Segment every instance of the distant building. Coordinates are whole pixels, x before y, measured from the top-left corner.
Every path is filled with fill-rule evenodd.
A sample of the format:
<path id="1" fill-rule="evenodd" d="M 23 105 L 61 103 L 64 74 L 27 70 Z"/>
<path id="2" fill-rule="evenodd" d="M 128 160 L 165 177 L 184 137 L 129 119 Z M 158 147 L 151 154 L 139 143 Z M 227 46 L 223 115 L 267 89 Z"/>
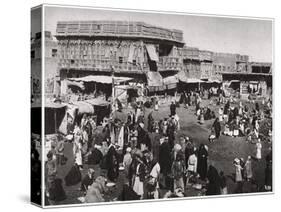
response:
<path id="1" fill-rule="evenodd" d="M 72 77 L 81 77 L 89 75 L 110 75 L 113 70 L 116 76 L 125 76 L 132 77 L 137 80 L 146 81 L 148 72 L 157 72 L 162 74 L 162 76 L 167 76 L 175 74 L 182 69 L 182 63 L 180 55 L 180 49 L 184 46 L 182 30 L 167 29 L 150 25 L 142 22 L 103 21 L 75 21 L 67 22 L 57 22 L 57 32 L 56 37 L 58 41 L 59 76 L 61 81 L 65 80 Z"/>
<path id="2" fill-rule="evenodd" d="M 183 70 L 189 74 L 187 75 L 191 78 L 195 78 L 200 79 L 201 77 L 200 59 L 199 56 L 199 48 L 191 47 L 184 46 L 181 51 L 182 51 L 182 58 L 183 66 Z"/>
<path id="3" fill-rule="evenodd" d="M 272 73 L 272 65 L 271 63 L 259 62 L 250 62 L 249 65 L 249 70 L 250 68 L 249 72 L 254 73 Z"/>
<path id="4" fill-rule="evenodd" d="M 31 50 L 30 54 L 31 60 L 31 94 L 33 97 L 33 101 L 40 99 L 41 91 L 41 71 L 42 67 L 41 56 L 41 32 L 35 34 L 35 37 L 32 37 L 31 40 Z"/>
<path id="5" fill-rule="evenodd" d="M 45 95 L 48 96 L 52 96 L 59 93 L 59 82 L 57 78 L 58 56 L 58 48 L 56 40 L 53 37 L 49 31 L 44 31 L 45 37 L 45 46 L 44 44 L 45 52 L 45 57 L 44 55 L 45 62 L 44 66 L 45 72 Z M 39 82 L 38 87 L 35 82 L 41 79 L 42 60 L 42 52 L 41 47 L 42 39 L 41 32 L 36 32 L 35 37 L 31 39 L 31 66 L 33 82 L 34 82 L 31 89 L 32 89 L 33 93 L 39 92 L 37 91 L 41 89 L 40 83 Z"/>
<path id="6" fill-rule="evenodd" d="M 59 88 L 60 90 L 60 85 L 58 67 L 58 60 L 59 56 L 58 51 L 58 45 L 56 39 L 49 31 L 45 31 L 45 82 L 45 95 L 52 97 L 53 95 L 57 95 L 60 93 Z"/>
<path id="7" fill-rule="evenodd" d="M 221 78 L 221 73 L 227 72 L 231 73 L 232 72 L 242 72 L 244 73 L 249 71 L 248 67 L 249 57 L 250 56 L 237 54 L 225 53 L 214 53 L 213 56 L 213 76 L 218 77 L 216 78 Z"/>
<path id="8" fill-rule="evenodd" d="M 201 74 L 200 79 L 206 80 L 211 79 L 212 75 L 213 65 L 213 52 L 204 50 L 200 50 L 199 52 L 200 66 L 200 70 Z"/>
<path id="9" fill-rule="evenodd" d="M 267 96 L 272 94 L 272 74 L 270 73 L 257 73 L 235 72 L 231 73 L 227 72 L 223 72 L 225 73 L 222 73 L 222 81 L 223 81 L 222 85 L 225 90 L 230 90 L 230 89 L 239 93 L 240 97 L 243 99 L 248 99 L 249 95 L 254 95 L 256 98 L 261 97 L 267 97 Z"/>

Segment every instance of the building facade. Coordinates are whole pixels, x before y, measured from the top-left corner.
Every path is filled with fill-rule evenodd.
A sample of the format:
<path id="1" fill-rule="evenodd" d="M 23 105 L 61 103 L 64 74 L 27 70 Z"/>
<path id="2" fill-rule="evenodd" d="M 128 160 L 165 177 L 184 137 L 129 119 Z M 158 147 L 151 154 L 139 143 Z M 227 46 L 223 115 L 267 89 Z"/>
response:
<path id="1" fill-rule="evenodd" d="M 113 71 L 115 76 L 129 76 L 141 81 L 145 81 L 147 73 L 151 71 L 160 73 L 164 76 L 173 75 L 182 69 L 181 49 L 184 45 L 182 31 L 178 30 L 172 30 L 154 26 L 141 22 L 102 21 L 77 21 L 73 22 L 57 22 L 57 32 L 56 36 L 58 43 L 58 65 L 60 81 L 64 81 L 68 78 L 75 77 L 83 77 L 91 74 L 98 75 L 110 75 Z"/>
<path id="2" fill-rule="evenodd" d="M 218 82 L 223 80 L 222 73 L 271 73 L 272 69 L 270 63 L 265 63 L 249 62 L 249 55 L 213 52 L 193 47 L 186 46 L 183 37 L 183 32 L 179 30 L 162 28 L 141 22 L 103 21 L 62 21 L 57 23 L 56 34 L 54 38 L 49 32 L 45 32 L 45 89 L 48 96 L 57 95 L 63 95 L 67 93 L 67 80 L 70 78 L 77 78 L 92 75 L 108 75 L 123 76 L 130 77 L 137 81 L 145 84 L 149 84 L 149 76 L 157 77 L 160 79 L 176 75 L 180 72 L 184 71 L 189 78 L 210 82 L 214 81 Z M 35 59 L 41 57 L 38 43 L 41 42 L 41 35 L 39 32 L 32 41 L 31 49 L 32 66 L 41 68 L 40 61 Z"/>

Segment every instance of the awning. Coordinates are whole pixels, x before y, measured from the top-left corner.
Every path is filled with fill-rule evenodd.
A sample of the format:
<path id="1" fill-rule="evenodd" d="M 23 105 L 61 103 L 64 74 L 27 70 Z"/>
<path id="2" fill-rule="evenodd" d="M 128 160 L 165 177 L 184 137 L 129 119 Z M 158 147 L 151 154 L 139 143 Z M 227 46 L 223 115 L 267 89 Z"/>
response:
<path id="1" fill-rule="evenodd" d="M 171 76 L 164 78 L 163 81 L 165 85 L 176 84 L 179 82 L 178 78 L 175 76 Z"/>
<path id="2" fill-rule="evenodd" d="M 112 76 L 106 76 L 100 75 L 94 76 L 96 75 L 89 75 L 89 76 L 78 78 L 69 78 L 69 80 L 75 81 L 90 82 L 94 82 L 106 84 L 111 84 L 112 82 Z M 124 77 L 114 77 L 114 82 L 117 83 L 125 82 L 131 80 L 132 80 L 132 78 Z"/>
<path id="3" fill-rule="evenodd" d="M 100 98 L 96 98 L 92 99 L 89 99 L 84 101 L 92 105 L 97 106 L 108 106 L 110 103 Z"/>
<path id="4" fill-rule="evenodd" d="M 167 90 L 169 90 L 177 88 L 177 84 L 170 84 L 166 85 Z"/>
<path id="5" fill-rule="evenodd" d="M 221 83 L 221 81 L 217 79 L 210 79 L 212 80 L 208 80 L 208 82 L 213 83 Z"/>
<path id="6" fill-rule="evenodd" d="M 133 61 L 133 59 L 135 48 L 133 45 L 130 45 L 129 54 L 128 58 L 128 62 L 132 63 Z"/>
<path id="7" fill-rule="evenodd" d="M 67 104 L 67 111 L 66 111 L 69 116 L 71 116 L 74 120 L 77 113 L 78 109 L 79 110 L 78 106 L 71 104 Z"/>
<path id="8" fill-rule="evenodd" d="M 149 86 L 148 88 L 149 92 L 155 92 L 162 91 L 166 90 L 166 86 Z"/>
<path id="9" fill-rule="evenodd" d="M 158 56 L 156 52 L 155 46 L 151 44 L 147 44 L 145 45 L 149 56 L 152 61 L 156 61 L 157 62 L 159 61 Z"/>
<path id="10" fill-rule="evenodd" d="M 181 71 L 179 71 L 176 75 L 177 79 L 183 82 L 186 82 L 187 81 L 189 77 L 187 72 L 183 70 Z"/>
<path id="11" fill-rule="evenodd" d="M 94 109 L 92 105 L 91 104 L 84 101 L 76 101 L 78 102 L 74 102 L 72 103 L 78 107 L 78 114 L 81 114 L 79 115 L 86 113 L 92 114 L 94 113 Z"/>
<path id="12" fill-rule="evenodd" d="M 147 78 L 148 86 L 163 86 L 163 79 L 159 72 L 149 71 L 146 74 Z"/>
<path id="13" fill-rule="evenodd" d="M 189 77 L 187 72 L 185 71 L 180 71 L 176 76 L 179 81 L 187 83 L 202 83 L 206 82 L 197 78 L 191 78 Z"/>
<path id="14" fill-rule="evenodd" d="M 58 109 L 61 108 L 66 107 L 66 104 L 60 103 L 46 102 L 44 106 L 44 108 Z M 43 104 L 41 104 L 35 103 L 31 105 L 32 108 L 36 108 L 43 107 Z"/>
<path id="15" fill-rule="evenodd" d="M 204 83 L 205 81 L 195 78 L 188 78 L 186 82 L 187 83 Z"/>
<path id="16" fill-rule="evenodd" d="M 80 82 L 71 81 L 67 80 L 67 86 L 74 86 L 78 87 L 83 90 L 85 89 L 84 83 L 82 81 Z"/>
<path id="17" fill-rule="evenodd" d="M 182 79 L 178 79 L 181 81 L 187 83 L 202 83 L 206 82 L 196 78 L 189 78 L 184 80 Z"/>

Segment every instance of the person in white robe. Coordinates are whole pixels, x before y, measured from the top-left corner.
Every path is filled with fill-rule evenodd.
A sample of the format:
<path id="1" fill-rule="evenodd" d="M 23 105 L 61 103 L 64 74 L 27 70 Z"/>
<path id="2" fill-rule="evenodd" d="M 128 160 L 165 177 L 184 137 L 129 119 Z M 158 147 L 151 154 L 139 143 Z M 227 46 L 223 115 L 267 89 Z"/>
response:
<path id="1" fill-rule="evenodd" d="M 253 177 L 252 164 L 251 156 L 248 156 L 248 158 L 245 164 L 245 176 L 248 181 L 250 181 L 252 178 Z"/>
<path id="2" fill-rule="evenodd" d="M 256 144 L 256 159 L 260 160 L 262 157 L 261 153 L 262 147 L 261 141 L 259 138 Z"/>

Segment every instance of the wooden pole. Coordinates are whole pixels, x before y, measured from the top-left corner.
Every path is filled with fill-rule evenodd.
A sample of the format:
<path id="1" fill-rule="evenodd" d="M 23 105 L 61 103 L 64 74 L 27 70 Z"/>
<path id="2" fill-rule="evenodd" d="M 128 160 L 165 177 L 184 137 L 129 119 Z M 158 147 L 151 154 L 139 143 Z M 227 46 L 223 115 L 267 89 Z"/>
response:
<path id="1" fill-rule="evenodd" d="M 114 74 L 114 70 L 113 66 L 111 66 L 111 70 L 112 82 L 112 95 L 111 110 L 112 114 L 113 113 L 115 108 L 115 89 Z"/>
<path id="2" fill-rule="evenodd" d="M 55 128 L 55 133 L 57 133 L 57 129 L 56 116 L 56 109 L 54 110 L 54 114 Z"/>

